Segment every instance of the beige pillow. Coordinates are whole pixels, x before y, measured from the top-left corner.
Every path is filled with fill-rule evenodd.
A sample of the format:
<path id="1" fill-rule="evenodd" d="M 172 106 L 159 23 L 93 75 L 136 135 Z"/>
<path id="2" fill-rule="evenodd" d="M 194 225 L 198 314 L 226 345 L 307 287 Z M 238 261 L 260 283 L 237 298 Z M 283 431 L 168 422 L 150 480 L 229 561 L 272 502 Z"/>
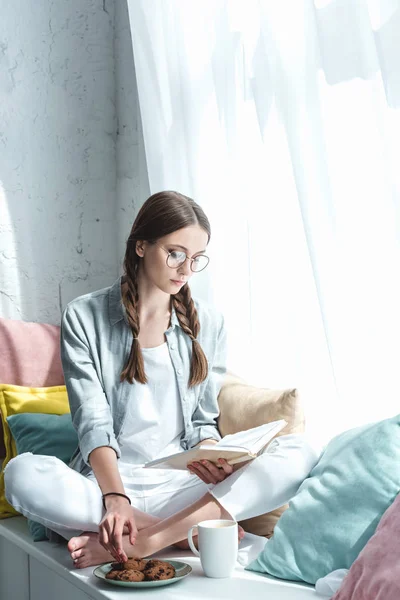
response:
<path id="1" fill-rule="evenodd" d="M 219 429 L 222 436 L 244 430 L 284 418 L 287 422 L 287 426 L 278 433 L 276 437 L 291 433 L 300 433 L 304 431 L 304 415 L 297 389 L 273 390 L 252 386 L 233 374 L 227 373 L 218 398 L 220 413 L 218 424 Z M 279 518 L 287 507 L 287 504 L 269 513 L 245 520 L 240 523 L 246 531 L 259 535 L 270 537 Z"/>

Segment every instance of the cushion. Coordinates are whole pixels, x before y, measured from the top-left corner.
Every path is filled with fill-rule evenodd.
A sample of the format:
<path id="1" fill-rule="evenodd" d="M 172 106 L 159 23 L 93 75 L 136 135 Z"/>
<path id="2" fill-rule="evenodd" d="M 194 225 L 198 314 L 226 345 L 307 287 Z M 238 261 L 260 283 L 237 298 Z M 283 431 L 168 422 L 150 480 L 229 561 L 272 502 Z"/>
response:
<path id="1" fill-rule="evenodd" d="M 76 432 L 72 424 L 71 415 L 68 413 L 61 415 L 57 415 L 38 413 L 22 413 L 9 416 L 7 422 L 13 438 L 15 442 L 17 454 L 28 452 L 36 454 L 55 456 L 67 464 L 78 445 L 78 440 Z M 32 537 L 34 541 L 41 541 L 47 538 L 44 526 L 34 521 L 28 520 L 28 524 Z"/>
<path id="2" fill-rule="evenodd" d="M 52 325 L 0 318 L 0 383 L 34 387 L 46 387 L 63 385 L 64 380 L 59 349 L 60 339 L 60 327 Z M 3 441 L 2 429 L 0 427 L 0 459 L 6 455 Z"/>
<path id="3" fill-rule="evenodd" d="M 313 584 L 320 578 L 337 569 L 349 568 L 375 531 L 381 517 L 394 500 L 400 488 L 400 414 L 392 418 L 344 432 L 330 441 L 320 459 L 289 504 L 289 508 L 282 516 L 275 528 L 274 534 L 258 557 L 247 568 L 254 571 L 265 572 L 280 578 L 291 580 L 301 580 Z"/>
<path id="4" fill-rule="evenodd" d="M 12 438 L 6 418 L 17 413 L 38 413 L 57 414 L 61 415 L 70 412 L 67 393 L 65 386 L 56 386 L 48 388 L 33 388 L 0 384 L 0 413 L 4 437 L 6 455 L 3 464 L 3 468 L 0 474 L 0 519 L 17 515 L 18 514 L 8 503 L 5 498 L 4 491 L 4 469 L 11 458 L 15 457 L 17 453 L 15 442 Z"/>
<path id="5" fill-rule="evenodd" d="M 220 413 L 218 424 L 219 429 L 222 436 L 281 419 L 287 420 L 287 426 L 277 434 L 278 436 L 293 433 L 300 433 L 304 431 L 304 414 L 298 393 L 296 389 L 271 390 L 249 385 L 232 373 L 227 373 L 218 398 Z M 275 525 L 287 506 L 286 505 L 271 512 L 240 522 L 241 526 L 248 532 L 268 537 L 272 535 Z"/>
<path id="6" fill-rule="evenodd" d="M 400 496 L 398 495 L 394 502 L 387 510 L 383 516 L 375 532 L 351 567 L 339 590 L 332 600 L 398 600 L 400 596 Z"/>

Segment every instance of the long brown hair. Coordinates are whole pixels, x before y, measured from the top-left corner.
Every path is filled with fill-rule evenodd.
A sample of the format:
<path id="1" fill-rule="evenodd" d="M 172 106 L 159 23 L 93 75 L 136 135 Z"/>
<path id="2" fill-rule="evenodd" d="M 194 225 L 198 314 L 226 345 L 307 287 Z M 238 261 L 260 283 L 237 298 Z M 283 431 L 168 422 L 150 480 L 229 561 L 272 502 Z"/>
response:
<path id="1" fill-rule="evenodd" d="M 138 309 L 139 297 L 137 283 L 137 271 L 141 259 L 136 252 L 136 244 L 139 240 L 154 243 L 160 238 L 187 226 L 198 225 L 206 231 L 209 241 L 211 233 L 210 224 L 202 208 L 193 199 L 174 191 L 161 191 L 148 198 L 140 209 L 132 227 L 127 243 L 124 264 L 125 281 L 127 285 L 123 286 L 122 298 L 126 311 L 128 322 L 132 332 L 133 340 L 128 360 L 121 374 L 121 381 L 127 380 L 132 384 L 134 380 L 140 383 L 147 383 L 142 353 L 138 339 L 140 328 Z M 197 339 L 200 328 L 197 312 L 193 301 L 188 283 L 186 283 L 177 294 L 171 296 L 178 320 L 183 330 L 192 341 L 192 353 L 189 380 L 190 387 L 200 383 L 206 379 L 208 372 L 208 364 L 204 353 Z"/>

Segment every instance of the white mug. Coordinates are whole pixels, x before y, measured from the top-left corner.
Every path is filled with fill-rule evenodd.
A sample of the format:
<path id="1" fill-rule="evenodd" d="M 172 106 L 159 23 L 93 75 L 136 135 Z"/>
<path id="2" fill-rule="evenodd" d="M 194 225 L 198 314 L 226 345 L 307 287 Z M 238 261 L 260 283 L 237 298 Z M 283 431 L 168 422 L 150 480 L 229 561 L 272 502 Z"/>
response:
<path id="1" fill-rule="evenodd" d="M 208 520 L 200 522 L 198 525 L 192 527 L 188 532 L 188 539 L 189 545 L 194 554 L 200 557 L 201 565 L 206 576 L 214 578 L 223 578 L 230 577 L 232 573 L 236 563 L 238 551 L 238 526 L 236 521 L 228 520 Z M 193 530 L 197 528 L 198 532 L 198 542 L 199 552 L 196 548 L 193 542 Z"/>

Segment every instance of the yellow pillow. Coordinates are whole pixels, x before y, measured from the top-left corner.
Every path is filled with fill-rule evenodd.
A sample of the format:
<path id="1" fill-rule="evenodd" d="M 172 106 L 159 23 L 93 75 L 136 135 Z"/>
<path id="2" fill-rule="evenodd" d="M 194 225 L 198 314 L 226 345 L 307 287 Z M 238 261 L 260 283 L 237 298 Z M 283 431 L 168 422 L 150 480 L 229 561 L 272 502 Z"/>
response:
<path id="1" fill-rule="evenodd" d="M 8 416 L 21 413 L 43 413 L 61 415 L 70 412 L 66 386 L 57 386 L 45 388 L 33 388 L 4 384 L 0 384 L 0 412 L 5 444 L 6 454 L 0 475 L 0 519 L 15 516 L 19 514 L 14 509 L 5 499 L 4 480 L 4 470 L 9 461 L 17 455 L 15 444 L 6 420 Z"/>

